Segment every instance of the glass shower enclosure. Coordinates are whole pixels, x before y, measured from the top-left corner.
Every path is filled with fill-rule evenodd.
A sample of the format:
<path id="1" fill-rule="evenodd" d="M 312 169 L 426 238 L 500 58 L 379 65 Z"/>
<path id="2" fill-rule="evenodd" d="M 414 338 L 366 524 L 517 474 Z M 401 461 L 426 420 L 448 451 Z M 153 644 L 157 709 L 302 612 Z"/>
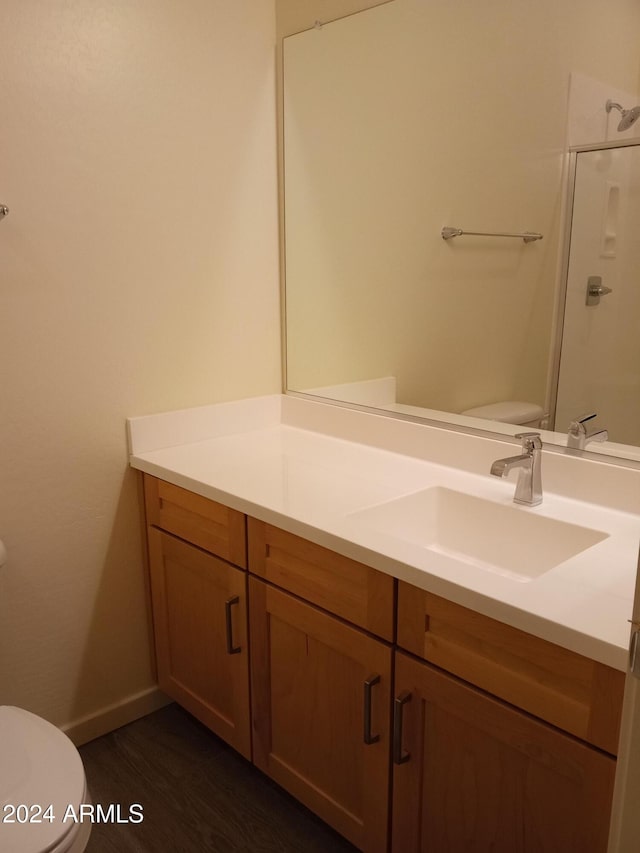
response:
<path id="1" fill-rule="evenodd" d="M 555 430 L 566 432 L 572 420 L 588 414 L 597 414 L 593 427 L 608 429 L 610 441 L 639 446 L 640 442 L 640 145 L 579 152 L 576 156 L 575 175 L 564 319 L 562 329 L 555 412 Z"/>

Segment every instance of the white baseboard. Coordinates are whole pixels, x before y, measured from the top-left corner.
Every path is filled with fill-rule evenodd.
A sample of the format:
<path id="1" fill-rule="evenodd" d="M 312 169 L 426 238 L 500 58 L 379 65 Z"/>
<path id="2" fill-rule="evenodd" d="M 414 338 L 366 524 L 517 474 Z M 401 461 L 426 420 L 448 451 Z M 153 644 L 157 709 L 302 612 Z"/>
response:
<path id="1" fill-rule="evenodd" d="M 169 704 L 172 700 L 163 693 L 155 686 L 104 708 L 95 713 L 70 723 L 61 728 L 77 747 L 85 743 L 130 723 Z"/>

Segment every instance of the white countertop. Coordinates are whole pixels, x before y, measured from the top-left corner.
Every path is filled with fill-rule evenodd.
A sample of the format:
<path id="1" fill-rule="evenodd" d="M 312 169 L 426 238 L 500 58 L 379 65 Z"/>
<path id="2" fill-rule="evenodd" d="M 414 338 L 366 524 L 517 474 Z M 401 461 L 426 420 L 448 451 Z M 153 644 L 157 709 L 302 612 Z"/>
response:
<path id="1" fill-rule="evenodd" d="M 310 540 L 477 611 L 616 668 L 625 671 L 640 534 L 640 472 L 555 454 L 543 454 L 543 479 L 558 487 L 555 492 L 545 489 L 541 507 L 516 509 L 598 530 L 609 535 L 603 541 L 537 577 L 523 581 L 451 560 L 385 534 L 349 515 L 359 510 L 437 485 L 513 507 L 514 480 L 489 477 L 489 460 L 515 453 L 514 444 L 477 438 L 295 398 L 275 396 L 129 420 L 132 466 Z M 575 491 L 587 491 L 591 501 L 576 500 Z"/>

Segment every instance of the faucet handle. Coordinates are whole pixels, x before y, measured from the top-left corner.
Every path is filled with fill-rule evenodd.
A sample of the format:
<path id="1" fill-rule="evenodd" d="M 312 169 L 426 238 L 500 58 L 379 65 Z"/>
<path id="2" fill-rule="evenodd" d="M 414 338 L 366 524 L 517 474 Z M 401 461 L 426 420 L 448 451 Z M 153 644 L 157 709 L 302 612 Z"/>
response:
<path id="1" fill-rule="evenodd" d="M 578 418 L 570 423 L 568 430 L 568 434 L 567 445 L 569 448 L 583 450 L 588 442 L 593 441 L 607 441 L 609 437 L 606 429 L 595 430 L 589 431 L 586 424 L 591 420 L 597 416 L 596 413 L 589 413 Z"/>
<path id="2" fill-rule="evenodd" d="M 597 416 L 597 413 L 593 412 L 582 415 L 571 422 L 568 429 L 569 434 L 577 436 L 581 434 L 586 434 L 586 428 L 585 424 Z"/>
<path id="3" fill-rule="evenodd" d="M 524 432 L 513 435 L 514 437 L 522 441 L 522 448 L 524 452 L 532 453 L 533 451 L 542 449 L 542 441 L 539 432 Z"/>

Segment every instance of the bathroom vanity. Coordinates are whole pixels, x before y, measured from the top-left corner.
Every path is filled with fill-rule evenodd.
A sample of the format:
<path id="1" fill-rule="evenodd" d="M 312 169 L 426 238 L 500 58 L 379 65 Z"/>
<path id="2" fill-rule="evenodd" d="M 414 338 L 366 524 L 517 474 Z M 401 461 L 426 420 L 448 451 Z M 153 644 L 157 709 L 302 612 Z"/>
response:
<path id="1" fill-rule="evenodd" d="M 369 851 L 476 850 L 521 851 L 606 851 L 630 615 L 640 529 L 637 515 L 638 471 L 610 466 L 591 472 L 587 461 L 559 455 L 544 461 L 554 487 L 568 477 L 565 495 L 549 491 L 539 509 L 512 509 L 513 483 L 489 479 L 486 460 L 513 448 L 506 442 L 480 439 L 302 400 L 276 397 L 130 420 L 131 464 L 143 473 L 154 633 L 159 687 L 362 850 Z M 443 530 L 430 543 L 415 542 L 414 497 L 435 489 L 440 526 L 466 511 L 472 553 L 454 553 Z M 486 499 L 496 504 L 480 522 L 490 539 L 492 514 L 499 511 L 497 525 L 511 524 L 523 540 L 530 534 L 522 513 L 534 513 L 533 542 L 512 543 L 507 527 L 501 530 L 508 561 L 522 548 L 527 573 L 501 566 L 497 551 L 478 556 L 475 510 L 484 513 Z M 567 524 L 599 535 L 578 553 L 549 556 L 547 523 Z M 599 476 L 601 505 L 583 503 L 566 493 L 586 486 L 591 474 Z M 558 527 L 557 540 L 574 542 L 575 531 Z M 447 492 L 463 495 L 449 506 Z M 545 570 L 535 572 L 535 552 Z M 420 496 L 419 513 L 429 509 Z"/>

